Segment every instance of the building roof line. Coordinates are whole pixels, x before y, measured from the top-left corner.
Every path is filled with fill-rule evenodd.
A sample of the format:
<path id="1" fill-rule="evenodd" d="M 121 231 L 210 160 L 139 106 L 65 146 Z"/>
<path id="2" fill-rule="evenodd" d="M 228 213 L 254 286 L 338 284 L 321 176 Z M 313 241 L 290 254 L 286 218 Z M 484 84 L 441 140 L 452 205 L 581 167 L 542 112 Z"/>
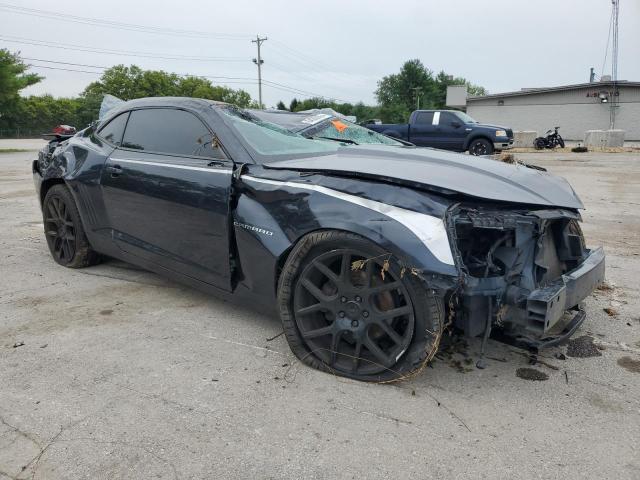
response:
<path id="1" fill-rule="evenodd" d="M 585 88 L 601 88 L 614 87 L 615 84 L 619 87 L 640 87 L 640 82 L 621 80 L 615 82 L 611 81 L 603 81 L 566 85 L 554 87 L 530 88 L 509 92 L 491 94 L 480 96 L 471 96 L 466 99 L 470 102 L 494 98 L 520 96 L 544 93 L 571 90 Z"/>

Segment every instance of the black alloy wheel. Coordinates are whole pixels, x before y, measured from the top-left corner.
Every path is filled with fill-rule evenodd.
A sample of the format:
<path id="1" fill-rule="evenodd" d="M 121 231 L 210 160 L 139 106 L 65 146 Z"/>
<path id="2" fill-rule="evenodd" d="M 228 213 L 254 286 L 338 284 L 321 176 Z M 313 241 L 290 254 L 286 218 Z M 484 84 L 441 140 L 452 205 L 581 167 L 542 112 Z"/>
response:
<path id="1" fill-rule="evenodd" d="M 280 311 L 287 340 L 294 353 L 305 363 L 315 368 L 360 380 L 378 381 L 396 378 L 420 364 L 434 344 L 441 322 L 441 304 L 417 278 L 405 272 L 392 256 L 370 242 L 351 233 L 336 231 L 324 231 L 311 234 L 299 242 L 287 261 L 280 278 L 278 296 Z"/>
<path id="2" fill-rule="evenodd" d="M 65 185 L 59 184 L 51 187 L 45 196 L 42 206 L 44 232 L 50 252 L 56 262 L 61 265 L 72 268 L 82 268 L 97 263 L 100 256 L 92 250 L 86 237 L 79 213 L 71 193 Z"/>
<path id="3" fill-rule="evenodd" d="M 471 155 L 478 156 L 488 155 L 492 154 L 494 150 L 492 144 L 488 141 L 484 139 L 477 139 L 473 141 L 469 147 L 469 151 Z"/>
<path id="4" fill-rule="evenodd" d="M 326 364 L 335 369 L 357 375 L 368 375 L 378 373 L 392 366 L 407 349 L 412 340 L 415 324 L 413 307 L 406 288 L 393 274 L 386 272 L 382 280 L 383 258 L 367 260 L 367 254 L 353 249 L 339 249 L 330 251 L 315 258 L 301 273 L 294 295 L 294 311 L 299 332 L 311 350 Z M 366 262 L 361 269 L 352 270 L 352 263 L 361 261 Z"/>
<path id="5" fill-rule="evenodd" d="M 46 205 L 44 215 L 45 234 L 52 254 L 57 261 L 62 264 L 68 263 L 74 258 L 76 251 L 76 229 L 70 214 L 70 210 L 62 198 L 54 195 L 50 197 Z"/>

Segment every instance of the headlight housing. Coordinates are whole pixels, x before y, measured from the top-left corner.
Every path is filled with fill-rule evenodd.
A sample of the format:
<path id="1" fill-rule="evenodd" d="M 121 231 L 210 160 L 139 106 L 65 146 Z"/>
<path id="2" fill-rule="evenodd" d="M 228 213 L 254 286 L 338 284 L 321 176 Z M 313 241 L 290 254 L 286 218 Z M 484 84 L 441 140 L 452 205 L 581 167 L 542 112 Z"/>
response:
<path id="1" fill-rule="evenodd" d="M 507 135 L 506 131 L 504 130 L 497 130 L 495 133 L 496 137 L 506 137 Z"/>

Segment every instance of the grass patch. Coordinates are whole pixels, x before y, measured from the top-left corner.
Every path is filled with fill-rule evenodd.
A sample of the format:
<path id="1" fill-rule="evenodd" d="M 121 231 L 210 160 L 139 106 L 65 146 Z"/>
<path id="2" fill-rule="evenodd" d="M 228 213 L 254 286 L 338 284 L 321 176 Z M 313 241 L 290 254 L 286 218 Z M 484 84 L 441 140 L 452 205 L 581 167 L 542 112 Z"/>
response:
<path id="1" fill-rule="evenodd" d="M 10 148 L 0 148 L 0 154 L 7 153 L 18 153 L 31 151 L 26 149 Z"/>

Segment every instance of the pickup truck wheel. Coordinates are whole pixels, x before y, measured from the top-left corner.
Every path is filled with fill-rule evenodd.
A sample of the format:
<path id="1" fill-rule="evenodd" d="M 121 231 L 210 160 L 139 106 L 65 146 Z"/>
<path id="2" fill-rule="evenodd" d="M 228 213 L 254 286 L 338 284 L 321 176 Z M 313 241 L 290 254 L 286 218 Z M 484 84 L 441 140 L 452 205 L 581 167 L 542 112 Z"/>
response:
<path id="1" fill-rule="evenodd" d="M 416 277 L 410 274 L 403 275 L 402 268 L 390 254 L 374 244 L 354 234 L 340 231 L 320 231 L 303 237 L 289 255 L 279 281 L 278 304 L 285 334 L 292 351 L 303 363 L 320 370 L 363 381 L 388 381 L 399 377 L 418 367 L 435 346 L 442 323 L 442 302 Z"/>
<path id="2" fill-rule="evenodd" d="M 44 232 L 51 255 L 58 264 L 71 268 L 82 268 L 99 262 L 99 255 L 92 250 L 86 237 L 77 207 L 71 193 L 65 185 L 54 185 L 47 192 L 42 205 Z"/>
<path id="3" fill-rule="evenodd" d="M 476 156 L 489 155 L 493 153 L 494 149 L 492 144 L 488 140 L 484 139 L 474 139 L 469 146 L 469 154 Z"/>

